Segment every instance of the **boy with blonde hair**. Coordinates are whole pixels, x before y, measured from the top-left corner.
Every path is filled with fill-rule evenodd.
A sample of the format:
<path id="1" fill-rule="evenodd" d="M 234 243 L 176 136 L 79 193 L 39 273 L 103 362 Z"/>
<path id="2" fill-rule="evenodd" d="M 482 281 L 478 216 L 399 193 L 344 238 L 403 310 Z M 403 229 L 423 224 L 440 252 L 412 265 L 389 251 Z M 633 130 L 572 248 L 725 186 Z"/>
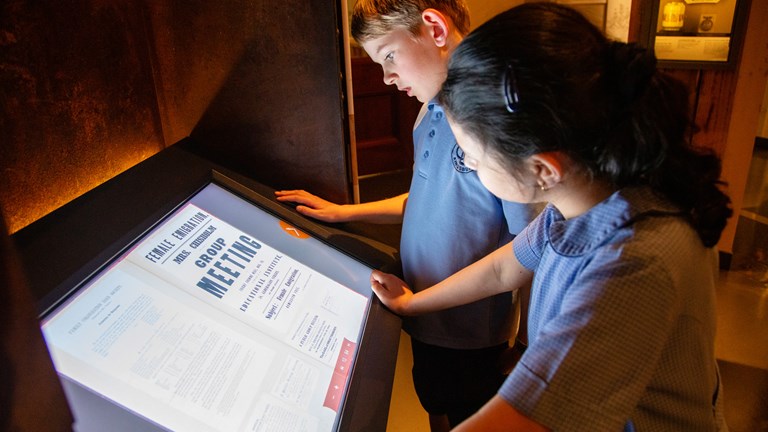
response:
<path id="1" fill-rule="evenodd" d="M 441 106 L 434 100 L 446 78 L 448 61 L 455 48 L 469 31 L 469 16 L 464 0 L 358 0 L 354 7 L 351 25 L 352 34 L 372 59 L 383 68 L 385 84 L 393 85 L 424 103 L 414 129 L 414 162 L 412 182 L 408 193 L 384 200 L 353 205 L 336 205 L 304 191 L 277 191 L 278 200 L 298 203 L 297 212 L 328 222 L 363 221 L 377 223 L 403 223 L 400 249 L 404 278 L 416 292 L 433 285 L 510 241 L 534 216 L 533 208 L 525 205 L 501 201 L 483 187 L 475 172 L 464 164 L 464 157 L 448 124 Z M 404 320 L 404 328 L 411 337 L 414 359 L 413 376 L 416 392 L 429 417 L 432 431 L 448 430 L 472 414 L 495 394 L 505 377 L 500 365 L 501 356 L 507 350 L 515 319 L 512 294 L 507 293 L 464 306 Z"/>

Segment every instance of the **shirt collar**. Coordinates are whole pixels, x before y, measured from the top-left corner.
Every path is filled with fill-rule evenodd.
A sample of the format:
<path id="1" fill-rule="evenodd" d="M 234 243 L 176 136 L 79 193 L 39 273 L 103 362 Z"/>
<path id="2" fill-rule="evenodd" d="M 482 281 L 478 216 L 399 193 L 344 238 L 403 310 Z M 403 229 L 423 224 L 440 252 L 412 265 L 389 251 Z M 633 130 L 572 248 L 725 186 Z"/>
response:
<path id="1" fill-rule="evenodd" d="M 567 256 L 578 256 L 590 252 L 611 238 L 617 230 L 633 224 L 640 219 L 652 216 L 671 215 L 682 216 L 682 211 L 667 200 L 646 187 L 633 187 L 619 190 L 605 200 L 598 204 L 582 215 L 566 220 L 554 206 L 549 205 L 545 211 L 549 228 L 548 235 L 551 246 L 557 253 Z"/>

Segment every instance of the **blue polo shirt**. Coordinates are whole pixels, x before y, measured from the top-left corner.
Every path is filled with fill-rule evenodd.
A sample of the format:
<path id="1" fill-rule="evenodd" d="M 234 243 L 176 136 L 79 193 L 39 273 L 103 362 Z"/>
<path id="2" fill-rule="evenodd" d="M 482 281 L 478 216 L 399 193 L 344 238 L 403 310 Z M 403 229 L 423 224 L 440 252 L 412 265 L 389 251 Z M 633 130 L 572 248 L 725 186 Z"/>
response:
<path id="1" fill-rule="evenodd" d="M 400 251 L 405 280 L 414 291 L 420 291 L 439 282 L 508 242 L 534 218 L 534 211 L 531 206 L 501 201 L 486 190 L 475 172 L 464 165 L 463 155 L 448 124 L 441 106 L 431 101 L 422 109 L 421 119 L 414 131 L 414 158 L 413 177 L 404 214 Z M 483 348 L 499 344 L 509 339 L 512 325 L 512 298 L 510 292 L 467 305 L 421 316 L 404 318 L 404 329 L 414 338 L 422 342 L 448 348 L 465 349 Z"/>
<path id="2" fill-rule="evenodd" d="M 500 396 L 523 413 L 555 431 L 635 430 L 640 431 L 716 431 L 716 418 L 713 402 L 719 383 L 714 351 L 716 258 L 714 249 L 704 247 L 697 234 L 675 207 L 646 188 L 628 188 L 617 192 L 581 216 L 566 220 L 555 207 L 550 206 L 516 238 L 513 246 L 517 260 L 534 273 L 529 316 L 529 348 L 499 391 Z"/>

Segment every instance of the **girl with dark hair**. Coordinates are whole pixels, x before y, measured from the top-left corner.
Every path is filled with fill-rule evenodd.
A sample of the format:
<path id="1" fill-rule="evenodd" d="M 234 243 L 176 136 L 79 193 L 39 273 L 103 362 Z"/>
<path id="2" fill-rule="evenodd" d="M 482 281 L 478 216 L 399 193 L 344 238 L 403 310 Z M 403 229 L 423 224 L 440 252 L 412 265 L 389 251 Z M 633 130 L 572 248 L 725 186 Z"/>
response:
<path id="1" fill-rule="evenodd" d="M 469 167 L 476 170 L 484 186 L 501 199 L 520 202 L 549 202 L 547 209 L 509 244 L 433 287 L 414 294 L 399 278 L 379 272 L 372 273 L 372 288 L 387 306 L 402 315 L 414 315 L 455 306 L 502 292 L 517 290 L 533 280 L 528 321 L 528 348 L 495 397 L 456 430 L 556 430 L 560 431 L 647 430 L 702 431 L 727 430 L 722 415 L 720 382 L 714 352 L 715 318 L 714 295 L 717 269 L 715 245 L 731 213 L 729 198 L 720 190 L 720 160 L 712 153 L 690 147 L 687 94 L 680 83 L 656 71 L 654 55 L 629 44 L 609 41 L 581 15 L 571 9 L 552 3 L 529 3 L 500 14 L 468 36 L 455 51 L 439 97 Z"/>

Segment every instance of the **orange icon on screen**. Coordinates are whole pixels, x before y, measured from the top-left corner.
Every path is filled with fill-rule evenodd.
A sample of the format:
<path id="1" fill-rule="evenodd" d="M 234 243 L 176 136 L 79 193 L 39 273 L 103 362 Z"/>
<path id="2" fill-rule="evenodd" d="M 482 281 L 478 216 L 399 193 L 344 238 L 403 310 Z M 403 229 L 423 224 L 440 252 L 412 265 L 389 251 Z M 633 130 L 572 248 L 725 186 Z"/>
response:
<path id="1" fill-rule="evenodd" d="M 310 238 L 310 236 L 298 229 L 282 221 L 279 221 L 281 228 L 290 235 L 297 238 L 302 239 Z"/>

